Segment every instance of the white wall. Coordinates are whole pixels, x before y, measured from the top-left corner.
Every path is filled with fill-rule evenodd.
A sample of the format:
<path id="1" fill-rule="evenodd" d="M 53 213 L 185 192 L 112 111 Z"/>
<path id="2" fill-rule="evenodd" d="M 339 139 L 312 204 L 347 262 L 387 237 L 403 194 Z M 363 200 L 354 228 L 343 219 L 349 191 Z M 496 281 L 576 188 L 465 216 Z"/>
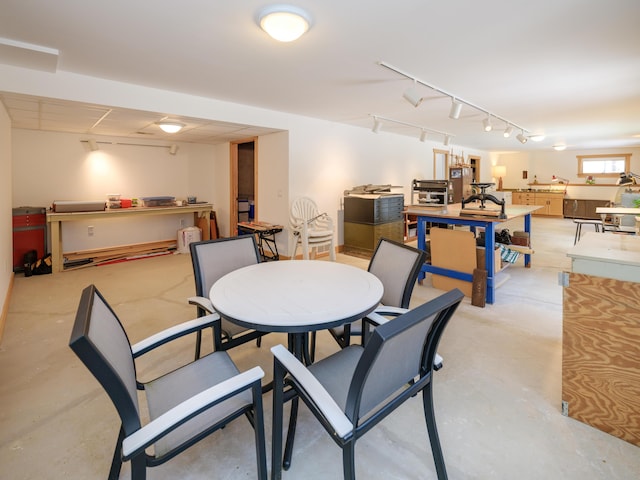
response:
<path id="1" fill-rule="evenodd" d="M 589 150 L 566 150 L 561 152 L 551 151 L 537 151 L 521 153 L 509 153 L 496 155 L 496 163 L 507 167 L 507 175 L 503 180 L 503 188 L 508 189 L 529 188 L 528 184 L 533 182 L 536 175 L 539 183 L 544 184 L 549 184 L 553 175 L 568 179 L 570 183 L 583 185 L 572 186 L 567 187 L 567 197 L 578 199 L 592 199 L 613 200 L 618 190 L 617 186 L 604 186 L 604 184 L 614 184 L 616 179 L 606 178 L 596 178 L 596 186 L 586 185 L 585 179 L 577 176 L 578 168 L 577 155 L 615 154 L 632 153 L 630 169 L 633 172 L 640 172 L 640 148 L 634 148 L 597 149 Z M 522 170 L 528 171 L 528 179 L 522 179 Z"/>
<path id="2" fill-rule="evenodd" d="M 12 271 L 13 257 L 12 248 L 12 212 L 10 207 L 11 203 L 12 189 L 11 175 L 12 167 L 11 154 L 12 150 L 11 133 L 11 122 L 4 107 L 0 102 L 0 205 L 3 205 L 0 209 L 0 313 L 4 310 L 9 285 L 13 274 Z"/>

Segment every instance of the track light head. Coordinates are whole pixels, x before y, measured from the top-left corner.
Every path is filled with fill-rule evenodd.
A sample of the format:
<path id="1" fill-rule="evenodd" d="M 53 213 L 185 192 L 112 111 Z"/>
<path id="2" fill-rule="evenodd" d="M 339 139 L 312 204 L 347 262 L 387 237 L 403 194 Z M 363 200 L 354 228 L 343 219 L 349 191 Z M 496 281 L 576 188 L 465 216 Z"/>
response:
<path id="1" fill-rule="evenodd" d="M 174 155 L 177 153 L 178 146 L 176 144 L 172 144 L 169 148 L 169 154 Z"/>
<path id="2" fill-rule="evenodd" d="M 88 140 L 88 144 L 91 151 L 95 151 L 99 150 L 99 147 L 95 139 L 92 138 Z"/>
<path id="3" fill-rule="evenodd" d="M 447 146 L 450 144 L 450 135 L 444 135 L 444 139 L 443 143 L 446 147 Z"/>
<path id="4" fill-rule="evenodd" d="M 419 93 L 415 87 L 416 83 L 414 79 L 414 86 L 407 89 L 403 94 L 403 98 L 415 107 L 417 107 L 423 102 L 423 97 Z"/>
<path id="5" fill-rule="evenodd" d="M 489 116 L 483 120 L 483 128 L 485 132 L 488 132 L 492 131 L 492 127 Z"/>
<path id="6" fill-rule="evenodd" d="M 509 125 L 506 127 L 503 134 L 504 138 L 509 138 L 513 130 L 513 128 Z"/>
<path id="7" fill-rule="evenodd" d="M 422 128 L 420 136 L 420 140 L 421 142 L 425 142 L 427 137 L 427 131 L 423 129 Z"/>
<path id="8" fill-rule="evenodd" d="M 449 116 L 452 119 L 458 119 L 460 115 L 462 107 L 462 103 L 458 102 L 455 98 L 452 98 L 452 103 L 450 111 Z"/>
<path id="9" fill-rule="evenodd" d="M 521 142 L 519 143 L 525 144 L 528 140 L 528 139 L 524 134 L 523 130 L 522 132 L 517 135 L 516 138 Z"/>
<path id="10" fill-rule="evenodd" d="M 372 130 L 373 133 L 378 133 L 381 127 L 382 123 L 377 117 L 374 117 L 374 124 Z"/>

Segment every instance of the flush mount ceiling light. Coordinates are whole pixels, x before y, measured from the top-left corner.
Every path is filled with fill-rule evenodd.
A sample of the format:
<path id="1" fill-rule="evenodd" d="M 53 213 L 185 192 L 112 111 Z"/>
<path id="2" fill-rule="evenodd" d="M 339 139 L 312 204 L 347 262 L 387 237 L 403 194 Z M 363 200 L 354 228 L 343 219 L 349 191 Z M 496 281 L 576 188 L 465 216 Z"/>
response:
<path id="1" fill-rule="evenodd" d="M 286 5 L 273 5 L 262 10 L 258 16 L 258 23 L 263 30 L 273 38 L 281 42 L 290 42 L 296 40 L 309 30 L 311 23 L 311 19 L 308 13 L 302 9 L 294 6 Z"/>
<path id="2" fill-rule="evenodd" d="M 417 107 L 423 102 L 423 97 L 419 93 L 416 88 L 416 82 L 414 79 L 414 85 L 408 89 L 403 93 L 403 98 L 415 107 Z"/>
<path id="3" fill-rule="evenodd" d="M 566 149 L 567 147 L 566 145 L 562 144 L 556 144 L 555 146 L 554 144 L 552 148 L 557 151 L 562 151 Z"/>
<path id="4" fill-rule="evenodd" d="M 179 122 L 171 121 L 160 121 L 162 122 L 157 122 L 157 124 L 164 132 L 169 133 L 176 133 L 182 129 L 185 125 L 185 124 Z"/>
<path id="5" fill-rule="evenodd" d="M 521 131 L 516 137 L 520 143 L 525 144 L 528 140 L 528 138 L 524 135 L 524 131 Z"/>
<path id="6" fill-rule="evenodd" d="M 533 141 L 537 142 L 541 141 L 545 139 L 545 135 L 541 134 L 535 134 L 537 135 L 532 135 L 528 137 Z"/>
<path id="7" fill-rule="evenodd" d="M 509 125 L 508 124 L 504 131 L 503 135 L 505 138 L 509 138 L 513 130 L 513 128 Z"/>
<path id="8" fill-rule="evenodd" d="M 492 131 L 492 127 L 489 116 L 483 120 L 483 127 L 484 131 L 488 132 Z"/>
<path id="9" fill-rule="evenodd" d="M 450 111 L 449 116 L 452 119 L 458 119 L 460 115 L 462 107 L 462 103 L 458 102 L 455 98 L 452 98 L 452 102 Z"/>

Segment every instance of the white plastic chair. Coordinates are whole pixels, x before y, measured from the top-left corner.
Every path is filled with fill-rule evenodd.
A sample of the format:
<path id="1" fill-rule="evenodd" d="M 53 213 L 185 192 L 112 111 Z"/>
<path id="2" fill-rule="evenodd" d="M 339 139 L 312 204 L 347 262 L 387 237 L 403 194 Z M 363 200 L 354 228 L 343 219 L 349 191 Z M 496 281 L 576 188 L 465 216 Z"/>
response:
<path id="1" fill-rule="evenodd" d="M 334 229 L 333 220 L 325 213 L 320 213 L 317 206 L 313 200 L 307 197 L 301 197 L 294 200 L 291 207 L 290 218 L 289 251 L 290 258 L 294 259 L 296 254 L 298 245 L 302 246 L 303 259 L 308 260 L 310 250 L 314 249 L 314 257 L 317 252 L 317 247 L 328 245 L 330 258 L 332 261 L 336 261 L 334 242 Z"/>

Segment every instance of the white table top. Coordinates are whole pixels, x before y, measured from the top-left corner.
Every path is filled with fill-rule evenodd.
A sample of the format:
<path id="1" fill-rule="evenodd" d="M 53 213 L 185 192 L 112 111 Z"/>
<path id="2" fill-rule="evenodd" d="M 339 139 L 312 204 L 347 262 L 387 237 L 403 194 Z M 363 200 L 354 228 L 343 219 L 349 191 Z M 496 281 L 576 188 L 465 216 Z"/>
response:
<path id="1" fill-rule="evenodd" d="M 361 318 L 375 309 L 382 297 L 383 286 L 379 279 L 367 271 L 351 266 L 334 262 L 314 260 L 289 260 L 261 263 L 236 270 L 219 279 L 210 289 L 210 298 L 216 311 L 225 318 L 245 327 L 262 331 L 298 333 L 330 328 Z"/>
<path id="2" fill-rule="evenodd" d="M 620 235 L 612 233 L 601 233 L 589 232 L 566 254 L 573 259 L 582 259 L 599 261 L 608 263 L 640 267 L 640 237 L 631 235 Z"/>

